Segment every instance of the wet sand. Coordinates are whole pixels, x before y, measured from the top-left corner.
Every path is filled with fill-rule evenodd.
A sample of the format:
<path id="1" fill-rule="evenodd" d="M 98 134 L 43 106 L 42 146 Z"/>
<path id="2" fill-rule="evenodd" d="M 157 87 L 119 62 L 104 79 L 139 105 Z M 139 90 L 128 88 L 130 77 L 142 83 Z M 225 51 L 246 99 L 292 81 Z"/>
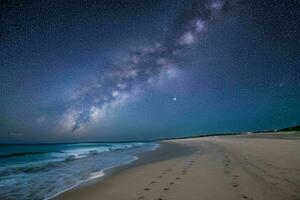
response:
<path id="1" fill-rule="evenodd" d="M 242 199 L 263 200 L 270 199 L 275 200 L 288 199 L 295 200 L 300 199 L 300 138 L 297 133 L 291 137 L 290 134 L 262 134 L 258 135 L 224 136 L 172 140 L 162 142 L 162 147 L 158 150 L 142 155 L 140 159 L 132 164 L 115 169 L 108 174 L 104 179 L 89 183 L 68 191 L 56 197 L 56 199 L 127 200 L 184 200 L 210 200 L 220 199 L 227 200 Z"/>

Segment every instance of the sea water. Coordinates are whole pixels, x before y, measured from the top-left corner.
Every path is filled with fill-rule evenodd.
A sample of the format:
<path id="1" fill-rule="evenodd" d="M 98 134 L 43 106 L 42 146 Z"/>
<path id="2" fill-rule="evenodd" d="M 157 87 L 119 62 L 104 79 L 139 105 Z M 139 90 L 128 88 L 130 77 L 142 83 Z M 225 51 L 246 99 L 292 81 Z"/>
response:
<path id="1" fill-rule="evenodd" d="M 129 163 L 137 159 L 139 154 L 145 152 L 157 149 L 160 145 L 156 143 L 147 143 L 137 142 L 135 143 L 87 143 L 65 144 L 37 145 L 0 145 L 0 199 L 49 199 L 65 191 L 78 185 L 83 182 L 101 177 L 105 175 L 105 170 Z"/>

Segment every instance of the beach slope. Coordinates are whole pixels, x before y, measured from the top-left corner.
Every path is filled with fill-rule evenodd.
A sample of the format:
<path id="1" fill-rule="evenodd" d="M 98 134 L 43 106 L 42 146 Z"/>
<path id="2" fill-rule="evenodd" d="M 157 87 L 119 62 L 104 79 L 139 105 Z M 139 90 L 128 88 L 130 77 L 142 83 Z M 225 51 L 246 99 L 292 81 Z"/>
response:
<path id="1" fill-rule="evenodd" d="M 277 132 L 276 134 L 270 134 L 231 136 L 226 136 L 172 140 L 162 142 L 162 148 L 142 156 L 140 160 L 126 167 L 117 170 L 102 180 L 68 191 L 57 197 L 58 199 L 136 200 L 183 200 L 211 200 L 219 199 L 226 200 L 242 199 L 263 200 L 267 199 L 278 200 L 293 200 L 300 199 L 300 141 L 298 136 L 294 137 L 286 136 Z"/>

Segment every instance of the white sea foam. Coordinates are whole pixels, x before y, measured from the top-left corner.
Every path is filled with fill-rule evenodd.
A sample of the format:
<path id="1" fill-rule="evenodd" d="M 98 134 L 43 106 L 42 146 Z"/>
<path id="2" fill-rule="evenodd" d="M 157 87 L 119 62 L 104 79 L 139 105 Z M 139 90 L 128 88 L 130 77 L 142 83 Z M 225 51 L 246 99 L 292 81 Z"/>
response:
<path id="1" fill-rule="evenodd" d="M 91 173 L 89 178 L 86 180 L 91 180 L 99 178 L 104 176 L 105 174 L 103 170 L 102 170 L 98 172 L 95 172 Z"/>
<path id="2" fill-rule="evenodd" d="M 13 155 L 2 158 L 3 166 L 0 167 L 0 196 L 9 199 L 28 199 L 32 198 L 39 199 L 50 199 L 79 185 L 84 182 L 100 179 L 105 176 L 105 171 L 119 166 L 128 164 L 138 159 L 140 153 L 157 149 L 160 145 L 153 143 L 137 143 L 107 143 L 71 144 L 49 145 L 38 146 L 36 145 L 17 146 L 22 150 L 18 155 L 13 151 L 8 151 L 18 148 L 13 146 L 8 146 L 3 149 L 7 155 Z M 43 152 L 41 153 L 32 153 L 25 156 L 18 156 L 25 154 L 22 152 Z M 34 196 L 31 195 L 34 190 Z"/>

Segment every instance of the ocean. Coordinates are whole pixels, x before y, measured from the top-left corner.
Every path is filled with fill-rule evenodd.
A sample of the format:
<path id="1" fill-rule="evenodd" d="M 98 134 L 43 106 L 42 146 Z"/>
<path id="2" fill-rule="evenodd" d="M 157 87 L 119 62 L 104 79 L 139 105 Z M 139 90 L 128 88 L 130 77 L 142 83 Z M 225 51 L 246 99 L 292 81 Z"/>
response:
<path id="1" fill-rule="evenodd" d="M 145 152 L 154 150 L 159 148 L 159 144 L 155 143 L 132 142 L 130 143 L 87 143 L 65 144 L 37 145 L 0 145 L 0 199 L 49 199 L 65 191 L 78 185 L 83 182 L 102 177 L 105 175 L 105 170 L 129 163 L 137 159 L 139 154 Z"/>

